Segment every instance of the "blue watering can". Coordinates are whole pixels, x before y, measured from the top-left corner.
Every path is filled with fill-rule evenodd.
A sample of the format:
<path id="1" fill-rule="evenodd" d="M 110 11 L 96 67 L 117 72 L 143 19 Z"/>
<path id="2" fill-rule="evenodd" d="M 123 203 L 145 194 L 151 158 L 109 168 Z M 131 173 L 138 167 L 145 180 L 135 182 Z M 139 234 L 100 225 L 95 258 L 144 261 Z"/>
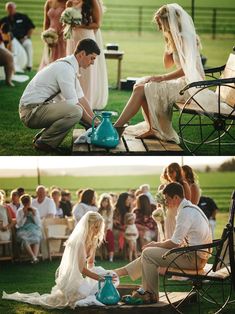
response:
<path id="1" fill-rule="evenodd" d="M 115 148 L 119 143 L 119 136 L 116 130 L 113 126 L 110 120 L 111 114 L 110 112 L 104 112 L 106 111 L 102 112 L 102 115 L 95 115 L 92 121 L 92 131 L 90 136 L 91 142 L 91 144 L 101 147 L 108 148 Z M 94 122 L 95 118 L 99 118 L 102 120 L 98 127 L 96 128 L 95 129 Z"/>
<path id="2" fill-rule="evenodd" d="M 96 299 L 102 303 L 106 305 L 113 305 L 117 304 L 120 300 L 120 296 L 119 293 L 115 287 L 112 282 L 112 275 L 108 274 L 104 276 L 105 280 L 103 283 L 103 281 L 99 281 L 98 284 L 98 292 L 96 296 Z"/>

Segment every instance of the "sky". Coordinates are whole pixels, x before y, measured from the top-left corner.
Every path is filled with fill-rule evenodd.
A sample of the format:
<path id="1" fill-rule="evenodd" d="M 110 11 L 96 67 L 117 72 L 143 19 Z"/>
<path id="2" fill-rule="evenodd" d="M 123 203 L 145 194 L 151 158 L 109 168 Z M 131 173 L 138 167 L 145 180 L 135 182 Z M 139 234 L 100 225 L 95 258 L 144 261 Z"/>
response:
<path id="1" fill-rule="evenodd" d="M 216 166 L 227 160 L 231 159 L 231 156 L 222 156 L 224 157 L 216 156 L 197 156 L 191 157 L 183 156 L 185 157 L 177 156 L 127 156 L 89 156 L 83 157 L 79 156 L 75 157 L 71 156 L 67 157 L 30 157 L 32 156 L 24 157 L 18 157 L 11 156 L 13 157 L 0 157 L 0 169 L 8 170 L 17 169 L 34 169 L 38 167 L 42 169 L 59 169 L 89 167 L 121 166 L 129 166 L 148 165 L 165 166 L 172 162 L 177 162 L 180 164 L 187 164 L 194 167 L 199 166 L 207 165 L 212 166 Z"/>

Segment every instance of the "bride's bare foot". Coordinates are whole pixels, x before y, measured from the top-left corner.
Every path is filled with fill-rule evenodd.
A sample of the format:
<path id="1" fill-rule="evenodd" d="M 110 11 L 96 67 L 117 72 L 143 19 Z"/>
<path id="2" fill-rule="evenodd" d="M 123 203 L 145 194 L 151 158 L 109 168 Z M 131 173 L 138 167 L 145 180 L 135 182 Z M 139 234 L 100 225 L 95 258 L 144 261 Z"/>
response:
<path id="1" fill-rule="evenodd" d="M 151 139 L 156 138 L 156 136 L 152 130 L 150 130 L 148 131 L 143 133 L 138 135 L 138 136 L 135 137 L 138 139 Z"/>

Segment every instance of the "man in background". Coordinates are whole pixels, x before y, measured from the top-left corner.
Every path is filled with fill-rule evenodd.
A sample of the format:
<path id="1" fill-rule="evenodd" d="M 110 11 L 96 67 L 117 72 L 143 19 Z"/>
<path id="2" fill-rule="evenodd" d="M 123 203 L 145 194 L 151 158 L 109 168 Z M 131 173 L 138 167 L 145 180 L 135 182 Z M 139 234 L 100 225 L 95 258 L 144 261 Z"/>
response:
<path id="1" fill-rule="evenodd" d="M 9 30 L 12 34 L 15 39 L 22 45 L 25 50 L 27 55 L 27 59 L 26 70 L 31 70 L 33 65 L 33 51 L 31 37 L 33 31 L 35 27 L 35 26 L 31 20 L 27 15 L 20 13 L 16 12 L 16 4 L 13 2 L 7 2 L 5 6 L 5 9 L 8 14 L 7 16 L 3 17 L 0 21 L 0 25 L 5 24 L 9 25 Z"/>
<path id="2" fill-rule="evenodd" d="M 212 237 L 214 240 L 215 236 L 216 219 L 216 215 L 218 211 L 218 207 L 212 198 L 205 196 L 201 196 L 199 201 L 198 206 L 200 207 L 207 217 L 208 218 L 212 234 Z"/>

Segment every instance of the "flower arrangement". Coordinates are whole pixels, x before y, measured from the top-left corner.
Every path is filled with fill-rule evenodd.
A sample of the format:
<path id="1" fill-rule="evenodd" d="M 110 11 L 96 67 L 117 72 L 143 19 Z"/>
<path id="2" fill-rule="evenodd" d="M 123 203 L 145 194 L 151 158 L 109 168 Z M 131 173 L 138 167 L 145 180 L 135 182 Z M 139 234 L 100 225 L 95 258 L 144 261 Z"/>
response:
<path id="1" fill-rule="evenodd" d="M 50 28 L 46 30 L 41 33 L 41 37 L 44 42 L 51 48 L 51 47 L 55 46 L 55 45 L 58 41 L 58 37 L 59 37 L 57 33 L 54 29 Z"/>
<path id="2" fill-rule="evenodd" d="M 155 221 L 156 222 L 163 222 L 164 220 L 165 215 L 164 214 L 163 210 L 160 208 L 157 209 L 152 212 L 152 217 Z"/>
<path id="3" fill-rule="evenodd" d="M 81 12 L 75 8 L 69 7 L 70 8 L 66 8 L 62 13 L 60 19 L 61 22 L 64 27 L 63 33 L 64 35 L 64 39 L 70 39 L 72 34 L 72 27 L 76 25 L 81 25 L 82 19 Z"/>
<path id="4" fill-rule="evenodd" d="M 164 224 L 165 214 L 163 210 L 164 209 L 159 208 L 155 210 L 152 213 L 152 217 L 156 223 L 158 228 L 159 236 L 160 241 L 164 241 L 165 239 L 164 231 L 163 228 Z"/>
<path id="5" fill-rule="evenodd" d="M 166 205 L 165 198 L 163 193 L 164 192 L 160 191 L 156 194 L 156 198 L 155 196 L 157 204 L 161 205 L 162 210 L 163 209 L 165 215 Z"/>

